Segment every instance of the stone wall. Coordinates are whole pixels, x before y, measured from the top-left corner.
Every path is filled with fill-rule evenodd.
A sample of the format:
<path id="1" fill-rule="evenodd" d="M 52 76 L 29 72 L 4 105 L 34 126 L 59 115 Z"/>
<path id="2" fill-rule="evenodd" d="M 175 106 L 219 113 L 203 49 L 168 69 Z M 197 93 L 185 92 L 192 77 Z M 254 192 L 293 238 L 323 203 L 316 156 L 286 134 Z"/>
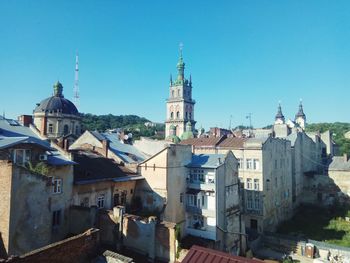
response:
<path id="1" fill-rule="evenodd" d="M 84 233 L 49 245 L 42 248 L 38 249 L 19 257 L 13 257 L 9 259 L 5 260 L 0 260 L 0 262 L 7 263 L 48 263 L 46 262 L 55 263 L 80 263 L 90 262 L 90 260 L 98 255 L 98 251 L 100 243 L 99 230 L 97 229 L 90 229 Z"/>

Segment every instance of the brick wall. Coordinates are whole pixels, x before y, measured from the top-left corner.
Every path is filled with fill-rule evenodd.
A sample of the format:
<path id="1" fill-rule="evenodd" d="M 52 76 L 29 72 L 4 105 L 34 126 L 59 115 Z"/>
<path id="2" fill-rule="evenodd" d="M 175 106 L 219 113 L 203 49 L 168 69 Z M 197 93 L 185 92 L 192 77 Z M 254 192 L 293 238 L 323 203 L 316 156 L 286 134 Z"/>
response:
<path id="1" fill-rule="evenodd" d="M 90 260 L 98 255 L 98 251 L 100 243 L 99 230 L 97 229 L 90 229 L 84 233 L 64 240 L 59 242 L 54 243 L 39 249 L 30 252 L 22 256 L 10 258 L 6 260 L 0 260 L 1 263 L 48 263 L 46 262 L 55 263 L 81 263 L 90 262 Z"/>

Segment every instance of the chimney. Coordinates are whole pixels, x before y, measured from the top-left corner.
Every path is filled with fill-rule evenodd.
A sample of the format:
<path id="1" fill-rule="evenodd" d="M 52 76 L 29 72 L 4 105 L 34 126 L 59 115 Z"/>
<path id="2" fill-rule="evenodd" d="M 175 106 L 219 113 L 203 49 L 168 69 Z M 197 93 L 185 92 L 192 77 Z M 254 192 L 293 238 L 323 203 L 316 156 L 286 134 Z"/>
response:
<path id="1" fill-rule="evenodd" d="M 47 132 L 47 118 L 45 115 L 41 120 L 41 131 L 40 129 L 41 135 L 46 136 Z"/>
<path id="2" fill-rule="evenodd" d="M 344 162 L 348 162 L 348 157 L 346 153 L 343 154 Z"/>
<path id="3" fill-rule="evenodd" d="M 32 124 L 33 123 L 33 119 L 31 115 L 22 115 L 18 117 L 18 121 L 24 126 L 29 127 L 31 123 Z"/>
<path id="4" fill-rule="evenodd" d="M 68 139 L 64 139 L 63 144 L 63 148 L 67 153 L 69 148 L 69 143 Z"/>
<path id="5" fill-rule="evenodd" d="M 108 157 L 109 141 L 107 139 L 103 139 L 105 140 L 102 140 L 103 152 L 103 154 L 107 159 Z"/>
<path id="6" fill-rule="evenodd" d="M 221 158 L 219 156 L 218 161 L 219 166 L 221 163 Z"/>

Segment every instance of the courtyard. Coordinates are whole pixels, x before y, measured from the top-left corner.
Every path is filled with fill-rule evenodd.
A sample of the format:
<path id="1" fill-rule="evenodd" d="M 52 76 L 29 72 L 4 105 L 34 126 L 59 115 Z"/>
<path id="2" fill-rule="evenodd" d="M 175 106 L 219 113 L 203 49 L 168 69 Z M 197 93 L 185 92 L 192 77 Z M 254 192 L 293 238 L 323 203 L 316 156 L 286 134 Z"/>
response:
<path id="1" fill-rule="evenodd" d="M 289 220 L 280 225 L 277 231 L 278 233 L 283 234 L 296 236 L 302 238 L 306 238 L 341 246 L 350 247 L 350 207 L 347 206 L 335 205 L 331 207 L 321 207 L 308 205 L 304 205 L 299 207 L 299 208 L 295 215 Z"/>

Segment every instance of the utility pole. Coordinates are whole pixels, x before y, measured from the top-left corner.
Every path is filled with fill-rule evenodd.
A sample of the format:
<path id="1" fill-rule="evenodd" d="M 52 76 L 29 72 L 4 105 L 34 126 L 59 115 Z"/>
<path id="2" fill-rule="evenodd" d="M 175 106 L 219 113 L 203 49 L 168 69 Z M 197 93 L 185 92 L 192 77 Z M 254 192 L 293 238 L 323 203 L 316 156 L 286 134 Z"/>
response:
<path id="1" fill-rule="evenodd" d="M 73 100 L 76 107 L 79 108 L 80 104 L 79 86 L 79 67 L 78 52 L 76 55 L 75 73 L 75 77 L 73 93 L 74 93 L 74 98 Z"/>

